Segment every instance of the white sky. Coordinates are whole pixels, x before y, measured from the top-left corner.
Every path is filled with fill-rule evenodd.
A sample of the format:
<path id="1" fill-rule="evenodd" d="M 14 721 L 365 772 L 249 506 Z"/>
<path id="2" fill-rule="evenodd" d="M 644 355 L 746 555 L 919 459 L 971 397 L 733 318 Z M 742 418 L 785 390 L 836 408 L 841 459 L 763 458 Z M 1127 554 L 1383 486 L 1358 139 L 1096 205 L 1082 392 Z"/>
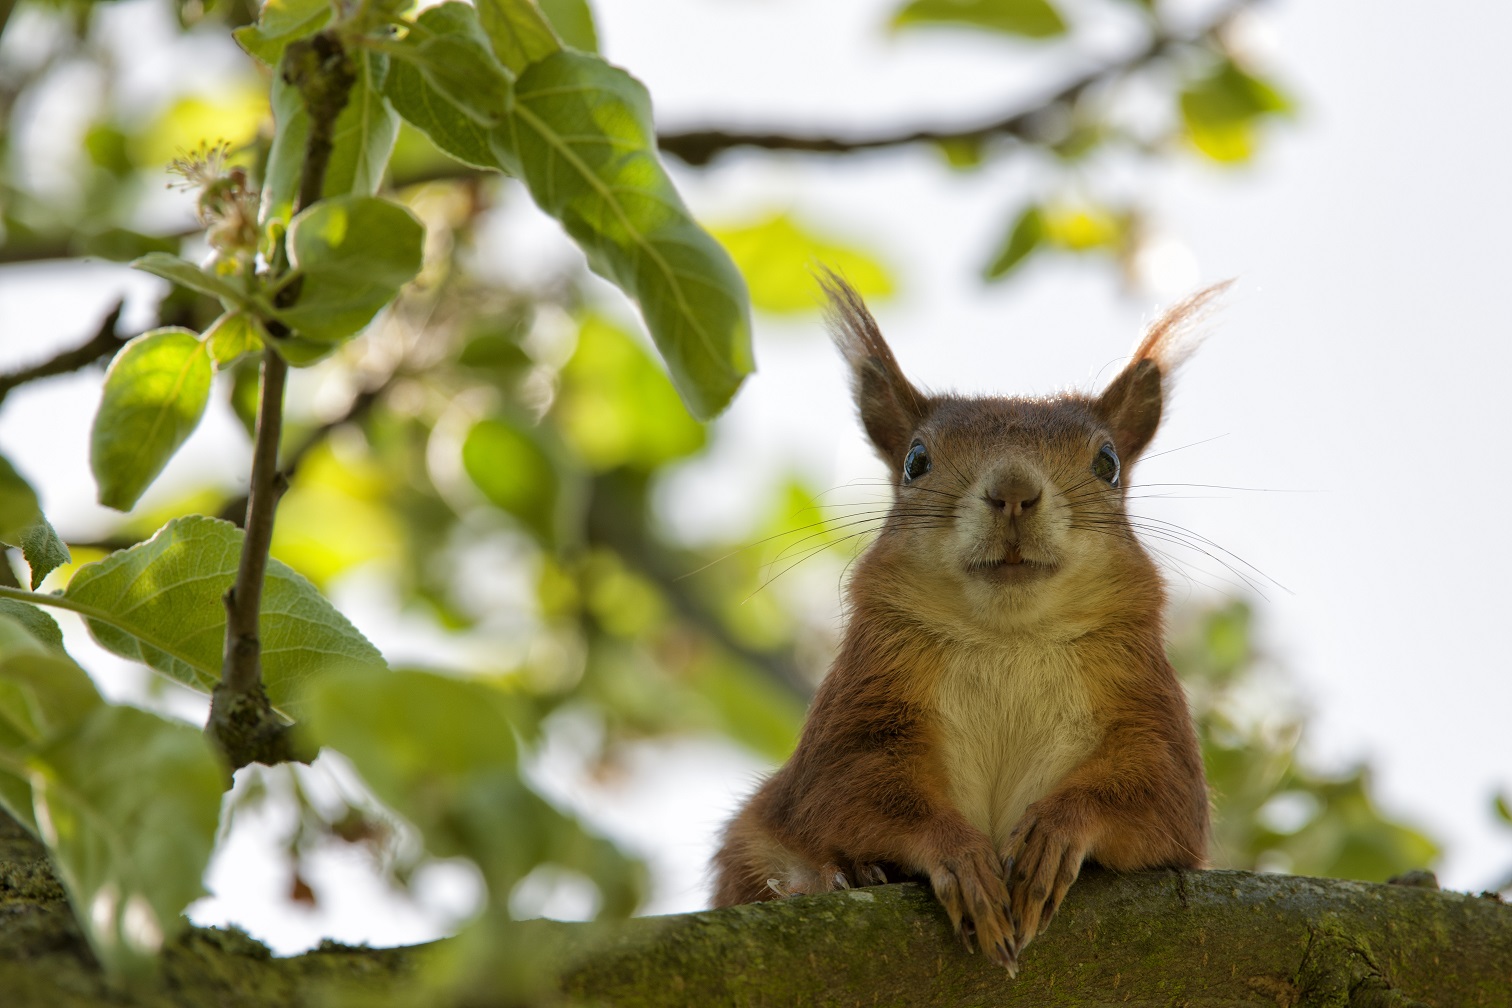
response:
<path id="1" fill-rule="evenodd" d="M 1150 462 L 1137 479 L 1266 488 L 1269 492 L 1153 502 L 1149 513 L 1202 533 L 1287 586 L 1259 604 L 1260 632 L 1313 714 L 1306 749 L 1324 767 L 1368 757 L 1389 810 L 1415 818 L 1448 844 L 1442 881 L 1470 890 L 1500 880 L 1512 866 L 1512 842 L 1488 813 L 1493 790 L 1512 787 L 1512 684 L 1505 647 L 1509 545 L 1494 504 L 1512 488 L 1503 454 L 1509 343 L 1509 140 L 1502 100 L 1511 90 L 1512 7 L 1464 2 L 1419 7 L 1343 0 L 1330 4 L 1278 3 L 1264 7 L 1278 77 L 1303 105 L 1298 121 L 1272 131 L 1257 165 L 1234 173 L 1190 161 L 1171 172 L 1132 176 L 1195 258 L 1199 279 L 1239 278 L 1211 338 L 1188 367 L 1156 451 L 1223 436 Z M 1105 376 L 1157 305 L 1121 295 L 1111 271 L 1045 261 L 1004 286 L 983 287 L 976 274 L 1036 176 L 1018 162 L 961 177 L 927 150 L 845 159 L 735 157 L 706 173 L 678 172 L 690 204 L 710 221 L 735 221 L 787 206 L 874 250 L 895 267 L 905 289 L 876 311 L 908 371 L 925 385 L 994 392 L 1040 392 Z M 842 129 L 968 119 L 1009 105 L 1022 83 L 1055 71 L 987 38 L 885 35 L 886 1 L 602 0 L 597 5 L 605 54 L 648 82 L 665 128 L 729 122 Z M 721 425 L 712 457 L 666 488 L 669 521 L 684 534 L 742 525 L 752 494 L 774 471 L 797 463 L 821 487 L 877 474 L 853 422 L 840 368 L 815 325 L 756 319 L 759 369 Z M 612 795 L 587 789 L 564 755 L 542 768 L 543 780 L 657 864 L 659 912 L 702 906 L 699 880 L 717 828 L 760 765 L 728 746 L 697 740 L 646 747 L 629 789 Z M 83 460 L 97 377 L 81 376 L 14 393 L 0 421 L 0 446 L 40 487 L 54 522 L 73 531 L 98 520 Z M 416 939 L 348 866 L 332 867 L 322 913 L 292 918 L 277 905 L 276 859 L 246 855 L 211 872 L 220 900 L 197 913 L 201 920 L 239 919 L 289 951 L 329 933 L 347 941 Z M 0 368 L 80 337 L 118 291 L 151 283 L 102 265 L 89 274 L 89 289 L 36 269 L 0 271 Z M 164 479 L 238 471 L 245 465 L 227 416 L 212 415 Z M 425 636 L 396 626 L 381 601 L 353 593 L 351 616 L 391 656 L 421 647 Z M 69 646 L 121 696 L 133 692 L 135 675 L 72 637 Z M 1212 564 L 1196 563 L 1193 578 L 1211 581 Z M 438 906 L 466 905 L 453 891 Z"/>

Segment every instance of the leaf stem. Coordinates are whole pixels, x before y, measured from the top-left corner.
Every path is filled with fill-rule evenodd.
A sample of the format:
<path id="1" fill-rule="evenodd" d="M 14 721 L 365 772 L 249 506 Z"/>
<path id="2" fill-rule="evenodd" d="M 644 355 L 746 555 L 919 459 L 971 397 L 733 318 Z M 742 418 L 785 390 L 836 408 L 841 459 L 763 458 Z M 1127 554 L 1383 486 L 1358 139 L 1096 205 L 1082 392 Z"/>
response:
<path id="1" fill-rule="evenodd" d="M 219 745 L 234 769 L 255 761 L 270 764 L 308 757 L 295 752 L 288 726 L 275 713 L 263 687 L 259 630 L 262 594 L 278 501 L 288 484 L 278 465 L 284 395 L 288 366 L 275 347 L 283 327 L 273 317 L 264 318 L 275 341 L 263 351 L 260 394 L 243 543 L 235 582 L 225 597 L 227 623 L 222 678 L 214 690 L 207 732 Z M 334 143 L 334 125 L 357 79 L 339 38 L 329 30 L 289 45 L 280 72 L 299 90 L 311 120 L 294 214 L 320 200 Z M 281 284 L 274 303 L 284 307 L 298 296 L 298 284 Z M 275 270 L 286 269 L 287 257 L 280 253 Z"/>
<path id="2" fill-rule="evenodd" d="M 15 588 L 0 586 L 0 598 L 7 598 L 23 602 L 68 610 L 83 616 L 105 622 L 113 626 L 117 625 L 111 614 L 88 605 L 76 602 L 66 596 Z"/>
<path id="3" fill-rule="evenodd" d="M 134 638 L 151 648 L 177 660 L 208 680 L 214 671 L 206 668 L 192 655 L 181 652 L 174 643 L 157 638 L 140 625 L 131 625 L 121 622 L 116 614 L 75 600 L 65 595 L 31 591 L 0 585 L 0 597 L 40 606 L 56 608 L 70 611 L 87 619 L 110 626 Z M 192 688 L 204 688 L 174 677 L 179 681 Z"/>

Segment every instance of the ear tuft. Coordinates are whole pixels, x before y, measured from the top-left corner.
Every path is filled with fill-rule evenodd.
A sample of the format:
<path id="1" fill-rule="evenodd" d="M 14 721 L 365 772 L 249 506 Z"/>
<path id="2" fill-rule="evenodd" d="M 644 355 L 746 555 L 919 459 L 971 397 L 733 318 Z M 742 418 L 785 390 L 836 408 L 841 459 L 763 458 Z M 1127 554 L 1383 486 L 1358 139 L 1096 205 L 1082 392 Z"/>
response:
<path id="1" fill-rule="evenodd" d="M 1235 280 L 1229 279 L 1211 285 L 1196 292 L 1169 308 L 1147 327 L 1145 334 L 1134 354 L 1134 361 L 1154 360 L 1163 373 L 1170 374 L 1191 355 L 1200 341 L 1200 325 L 1216 307 L 1219 297 L 1231 287 Z"/>
<path id="2" fill-rule="evenodd" d="M 896 476 L 914 430 L 928 412 L 927 399 L 904 376 L 878 325 L 859 294 L 840 276 L 827 268 L 822 268 L 817 278 L 828 299 L 826 318 L 831 337 L 851 369 L 853 394 L 864 428 L 878 453 Z"/>
<path id="3" fill-rule="evenodd" d="M 1199 290 L 1167 310 L 1148 327 L 1130 362 L 1110 384 L 1097 402 L 1114 435 L 1119 452 L 1130 465 L 1146 448 L 1158 428 L 1173 372 L 1188 358 L 1197 345 L 1199 326 L 1215 306 L 1218 297 L 1232 285 L 1232 279 Z"/>

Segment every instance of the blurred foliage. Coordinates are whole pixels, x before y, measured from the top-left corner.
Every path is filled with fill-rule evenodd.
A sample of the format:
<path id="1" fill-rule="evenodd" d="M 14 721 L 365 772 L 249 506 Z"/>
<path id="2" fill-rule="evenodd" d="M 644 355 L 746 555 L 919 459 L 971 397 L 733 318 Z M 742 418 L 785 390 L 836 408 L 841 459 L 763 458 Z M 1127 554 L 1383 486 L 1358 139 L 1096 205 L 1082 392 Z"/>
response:
<path id="1" fill-rule="evenodd" d="M 1305 721 L 1292 711 L 1284 677 L 1265 665 L 1253 639 L 1253 615 L 1247 603 L 1235 603 L 1190 619 L 1187 631 L 1172 644 L 1172 659 L 1188 690 L 1199 729 L 1214 806 L 1214 866 L 1377 881 L 1434 864 L 1441 850 L 1426 834 L 1383 813 L 1371 798 L 1370 771 L 1364 765 L 1336 775 L 1311 770 L 1298 752 Z"/>
<path id="2" fill-rule="evenodd" d="M 812 271 L 823 265 L 845 277 L 857 291 L 870 301 L 880 300 L 894 293 L 895 282 L 886 267 L 870 254 L 819 235 L 789 214 L 778 214 L 748 224 L 714 230 L 714 234 L 725 246 L 748 281 L 753 307 L 776 314 L 812 312 L 820 302 Z"/>
<path id="3" fill-rule="evenodd" d="M 898 28 L 941 24 L 965 26 L 1032 38 L 1047 38 L 1063 34 L 1066 30 L 1066 24 L 1054 6 L 1045 0 L 912 0 L 897 10 L 893 17 L 893 25 Z"/>
<path id="4" fill-rule="evenodd" d="M 322 802 L 306 787 L 323 769 L 246 774 L 228 818 L 267 802 L 297 810 L 288 844 L 291 900 L 314 901 L 304 863 L 322 843 L 360 844 L 401 888 L 429 856 L 470 858 L 487 888 L 473 927 L 426 983 L 457 979 L 526 991 L 536 951 L 511 943 L 513 898 L 552 871 L 580 880 L 605 915 L 631 912 L 644 890 L 641 868 L 539 795 L 522 772 L 566 723 L 593 725 L 589 765 L 611 778 L 637 741 L 692 733 L 730 737 L 775 763 L 791 750 L 807 697 L 833 650 L 841 568 L 875 525 L 875 506 L 819 510 L 814 487 L 775 473 L 753 528 L 693 547 L 669 533 L 658 494 L 718 438 L 696 418 L 718 412 L 750 366 L 737 275 L 687 213 L 651 145 L 648 97 L 636 81 L 592 56 L 598 37 L 584 0 L 493 0 L 429 8 L 402 37 L 374 34 L 360 62 L 359 101 L 342 114 L 326 199 L 289 220 L 303 148 L 300 104 L 267 63 L 333 15 L 326 0 L 287 0 L 260 13 L 246 0 L 19 3 L 0 7 L 0 262 L 131 258 L 174 283 L 140 311 L 159 332 L 119 354 L 117 368 L 134 368 L 146 342 L 189 334 L 175 365 L 193 382 L 155 381 L 142 434 L 126 437 L 124 406 L 109 404 L 96 425 L 110 502 L 133 508 L 104 539 L 78 536 L 69 564 L 25 478 L 0 457 L 0 540 L 22 549 L 34 585 L 52 564 L 63 601 L 132 626 L 96 631 L 107 647 L 192 686 L 207 687 L 219 672 L 216 618 L 241 534 L 198 514 L 241 520 L 245 484 L 141 494 L 200 409 L 230 411 L 250 435 L 258 403 L 257 353 L 278 323 L 296 331 L 277 343 L 304 371 L 290 395 L 283 449 L 291 483 L 276 525 L 270 687 L 315 737 L 345 754 L 368 787 Z M 1190 38 L 1173 36 L 1153 5 L 1109 0 L 1145 56 L 1051 100 L 1011 136 L 967 132 L 932 140 L 962 172 L 1023 155 L 1040 165 L 1034 191 L 1004 194 L 1007 229 L 986 273 L 1003 278 L 1044 251 L 1134 260 L 1146 210 L 1102 181 L 1119 158 L 1244 160 L 1289 100 L 1225 40 L 1226 18 Z M 1245 608 L 1209 614 L 1174 652 L 1198 711 L 1217 806 L 1218 856 L 1231 865 L 1377 878 L 1431 861 L 1434 845 L 1373 808 L 1366 770 L 1335 777 L 1310 772 L 1297 758 L 1300 718 L 1256 719 L 1246 692 L 1262 677 Z M 814 311 L 810 266 L 824 262 L 878 298 L 903 285 L 878 254 L 833 237 L 794 213 L 760 213 L 714 234 L 744 275 L 755 307 L 774 315 Z M 902 41 L 925 24 L 1012 46 L 1079 46 L 1092 6 L 1071 19 L 1049 0 L 913 0 L 892 15 Z M 577 268 L 523 280 L 490 237 L 533 198 L 577 240 L 591 265 L 639 301 L 645 326 Z M 371 648 L 326 599 L 360 583 L 443 644 L 428 669 L 378 673 Z M 137 56 L 122 43 L 121 18 L 151 18 L 175 51 L 157 90 L 126 87 Z M 165 161 L 196 149 L 224 186 L 165 194 Z M 76 91 L 78 122 L 38 123 L 40 100 L 83 69 L 97 86 Z M 56 625 L 35 606 L 6 598 L 0 625 L 55 648 Z M 1153 84 L 1166 113 L 1146 123 L 1121 118 L 1118 89 Z M 283 249 L 306 281 L 290 298 L 264 273 Z M 0 691 L 48 661 L 30 651 L 0 671 Z M 27 819 L 25 784 L 0 776 L 8 808 Z M 340 9 L 392 18 L 400 4 L 373 2 Z M 470 79 L 516 88 L 509 108 Z M 189 743 L 169 724 L 164 758 Z M 229 51 L 231 30 L 262 62 Z M 142 730 L 136 721 L 99 728 L 125 737 Z M 178 75 L 196 56 L 216 72 Z"/>

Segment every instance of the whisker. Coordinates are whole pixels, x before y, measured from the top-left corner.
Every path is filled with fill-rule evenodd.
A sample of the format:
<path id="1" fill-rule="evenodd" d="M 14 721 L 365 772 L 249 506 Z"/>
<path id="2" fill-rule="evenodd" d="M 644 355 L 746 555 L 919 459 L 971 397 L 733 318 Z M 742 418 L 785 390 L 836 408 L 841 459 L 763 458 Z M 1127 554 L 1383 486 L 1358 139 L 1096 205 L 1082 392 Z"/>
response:
<path id="1" fill-rule="evenodd" d="M 1186 568 L 1187 562 L 1177 558 L 1171 554 L 1152 545 L 1142 537 L 1134 535 L 1121 522 L 1107 527 L 1079 526 L 1074 524 L 1069 527 L 1113 536 L 1127 542 L 1136 543 L 1151 553 L 1163 558 L 1170 563 L 1163 565 L 1191 581 L 1191 574 Z M 1205 572 L 1238 589 L 1246 588 L 1268 601 L 1269 597 L 1260 585 L 1230 564 L 1195 545 L 1177 538 L 1161 533 L 1157 530 L 1141 529 L 1149 537 L 1201 553 L 1220 565 L 1244 582 L 1244 586 L 1210 572 Z"/>
<path id="2" fill-rule="evenodd" d="M 844 529 L 871 522 L 885 523 L 895 514 L 891 511 L 872 513 L 868 516 L 834 524 L 834 529 Z M 825 535 L 831 530 L 822 529 L 786 546 L 774 557 L 774 561 L 783 559 L 790 549 L 816 537 Z M 916 513 L 904 513 L 896 516 L 902 519 L 921 519 L 925 518 L 933 520 L 949 518 L 953 518 L 954 514 Z M 822 548 L 834 544 L 821 544 Z"/>
<path id="3" fill-rule="evenodd" d="M 1200 553 L 1227 569 L 1263 598 L 1269 599 L 1260 584 L 1238 567 L 1200 545 L 1204 543 L 1223 553 L 1227 551 L 1195 534 L 1179 528 L 1171 529 L 1142 524 L 1138 522 L 1106 521 L 1093 519 L 1093 526 L 1085 526 L 1090 530 L 1099 525 L 1104 529 L 1120 529 L 1126 527 L 1150 537 Z M 1290 589 L 1241 558 L 1234 555 L 1235 560 L 1261 578 L 1289 593 Z"/>
<path id="4" fill-rule="evenodd" d="M 1228 432 L 1177 447 L 1150 454 L 1140 456 L 1136 461 L 1141 462 L 1173 453 L 1179 451 L 1209 443 L 1229 436 Z"/>
<path id="5" fill-rule="evenodd" d="M 843 537 L 833 543 L 812 547 L 803 555 L 764 581 L 749 595 L 742 601 L 742 605 L 787 573 L 830 546 L 840 544 L 862 535 L 866 535 L 875 530 L 864 529 Z M 905 526 L 911 530 L 938 528 L 948 528 L 950 525 L 933 525 L 922 524 Z"/>

